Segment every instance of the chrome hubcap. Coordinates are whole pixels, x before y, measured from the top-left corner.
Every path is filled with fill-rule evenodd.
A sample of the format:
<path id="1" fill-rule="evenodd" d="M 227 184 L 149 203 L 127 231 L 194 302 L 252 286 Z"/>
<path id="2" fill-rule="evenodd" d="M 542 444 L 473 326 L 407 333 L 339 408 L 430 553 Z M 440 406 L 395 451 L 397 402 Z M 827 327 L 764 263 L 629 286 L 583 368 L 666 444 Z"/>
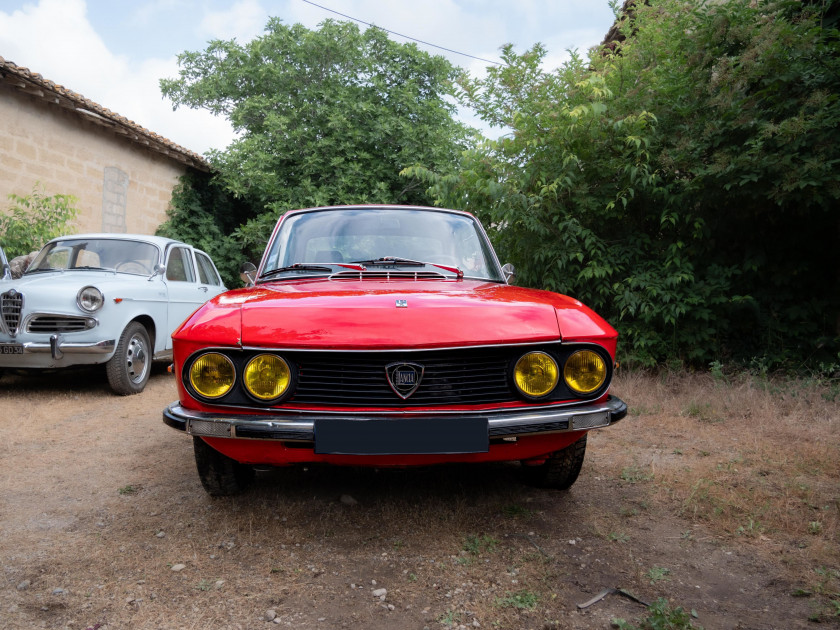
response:
<path id="1" fill-rule="evenodd" d="M 138 336 L 133 336 L 128 345 L 126 356 L 127 373 L 132 382 L 137 383 L 142 382 L 145 377 L 148 367 L 148 362 L 147 353 L 144 340 Z"/>

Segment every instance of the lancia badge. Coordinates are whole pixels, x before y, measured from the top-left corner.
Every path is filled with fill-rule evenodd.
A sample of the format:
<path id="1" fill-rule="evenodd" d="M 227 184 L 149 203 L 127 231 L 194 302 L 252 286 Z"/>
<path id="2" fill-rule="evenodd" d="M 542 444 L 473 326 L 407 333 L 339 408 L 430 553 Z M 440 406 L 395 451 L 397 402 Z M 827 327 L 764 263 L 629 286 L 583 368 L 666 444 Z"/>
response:
<path id="1" fill-rule="evenodd" d="M 424 366 L 417 364 L 400 362 L 390 364 L 385 367 L 386 377 L 390 387 L 400 398 L 405 399 L 409 398 L 416 390 L 420 384 L 424 373 Z"/>
<path id="2" fill-rule="evenodd" d="M 399 308 L 407 308 L 408 306 L 407 299 L 396 299 L 396 307 Z"/>

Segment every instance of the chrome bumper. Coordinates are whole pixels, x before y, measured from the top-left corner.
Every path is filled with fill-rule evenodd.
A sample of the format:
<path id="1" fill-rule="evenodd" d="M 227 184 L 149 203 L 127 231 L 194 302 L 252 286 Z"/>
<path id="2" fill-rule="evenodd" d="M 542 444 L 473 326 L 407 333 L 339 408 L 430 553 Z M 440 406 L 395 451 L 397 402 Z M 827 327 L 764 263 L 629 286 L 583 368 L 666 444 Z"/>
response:
<path id="1" fill-rule="evenodd" d="M 171 404 L 163 411 L 163 422 L 169 426 L 194 436 L 312 442 L 314 438 L 315 422 L 320 419 L 355 421 L 370 419 L 393 419 L 410 418 L 416 420 L 450 418 L 475 418 L 487 420 L 490 438 L 588 430 L 608 426 L 617 422 L 627 415 L 627 405 L 619 398 L 611 395 L 605 402 L 592 404 L 579 404 L 561 407 L 475 412 L 442 412 L 418 411 L 371 413 L 367 412 L 351 413 L 285 412 L 267 415 L 199 412 L 185 409 L 177 401 Z"/>
<path id="2" fill-rule="evenodd" d="M 35 342 L 31 342 L 23 343 L 24 353 L 50 353 L 54 359 L 62 359 L 64 354 L 104 354 L 113 353 L 116 345 L 116 340 L 106 340 L 95 342 L 66 342 L 60 334 L 51 335 L 49 343 Z"/>

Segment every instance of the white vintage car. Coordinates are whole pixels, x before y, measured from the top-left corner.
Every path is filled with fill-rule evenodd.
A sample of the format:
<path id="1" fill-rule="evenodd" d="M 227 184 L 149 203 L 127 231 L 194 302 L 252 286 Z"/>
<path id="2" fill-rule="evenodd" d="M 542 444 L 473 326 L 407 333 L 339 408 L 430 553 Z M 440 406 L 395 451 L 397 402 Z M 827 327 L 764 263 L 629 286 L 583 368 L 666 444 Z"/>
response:
<path id="1" fill-rule="evenodd" d="M 47 243 L 21 278 L 0 280 L 0 375 L 4 369 L 29 370 L 61 368 L 82 365 L 105 364 L 108 381 L 114 392 L 124 395 L 142 392 L 148 380 L 152 362 L 172 360 L 171 332 L 204 302 L 226 290 L 215 266 L 207 254 L 179 241 L 153 236 L 122 234 L 86 234 L 60 237 Z"/>

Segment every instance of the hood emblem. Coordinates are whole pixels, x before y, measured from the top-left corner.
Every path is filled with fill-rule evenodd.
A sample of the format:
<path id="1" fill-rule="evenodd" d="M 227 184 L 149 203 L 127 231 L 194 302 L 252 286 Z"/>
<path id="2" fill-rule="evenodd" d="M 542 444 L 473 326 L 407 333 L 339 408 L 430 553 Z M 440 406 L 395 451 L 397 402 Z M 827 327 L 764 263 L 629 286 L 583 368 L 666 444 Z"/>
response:
<path id="1" fill-rule="evenodd" d="M 408 303 L 407 299 L 396 299 L 396 304 L 395 304 L 397 308 L 406 308 L 408 307 Z"/>
<path id="2" fill-rule="evenodd" d="M 424 368 L 422 365 L 411 363 L 398 362 L 389 364 L 385 367 L 386 377 L 389 385 L 394 392 L 401 398 L 405 400 L 411 396 L 418 388 L 422 379 L 424 372 Z"/>

